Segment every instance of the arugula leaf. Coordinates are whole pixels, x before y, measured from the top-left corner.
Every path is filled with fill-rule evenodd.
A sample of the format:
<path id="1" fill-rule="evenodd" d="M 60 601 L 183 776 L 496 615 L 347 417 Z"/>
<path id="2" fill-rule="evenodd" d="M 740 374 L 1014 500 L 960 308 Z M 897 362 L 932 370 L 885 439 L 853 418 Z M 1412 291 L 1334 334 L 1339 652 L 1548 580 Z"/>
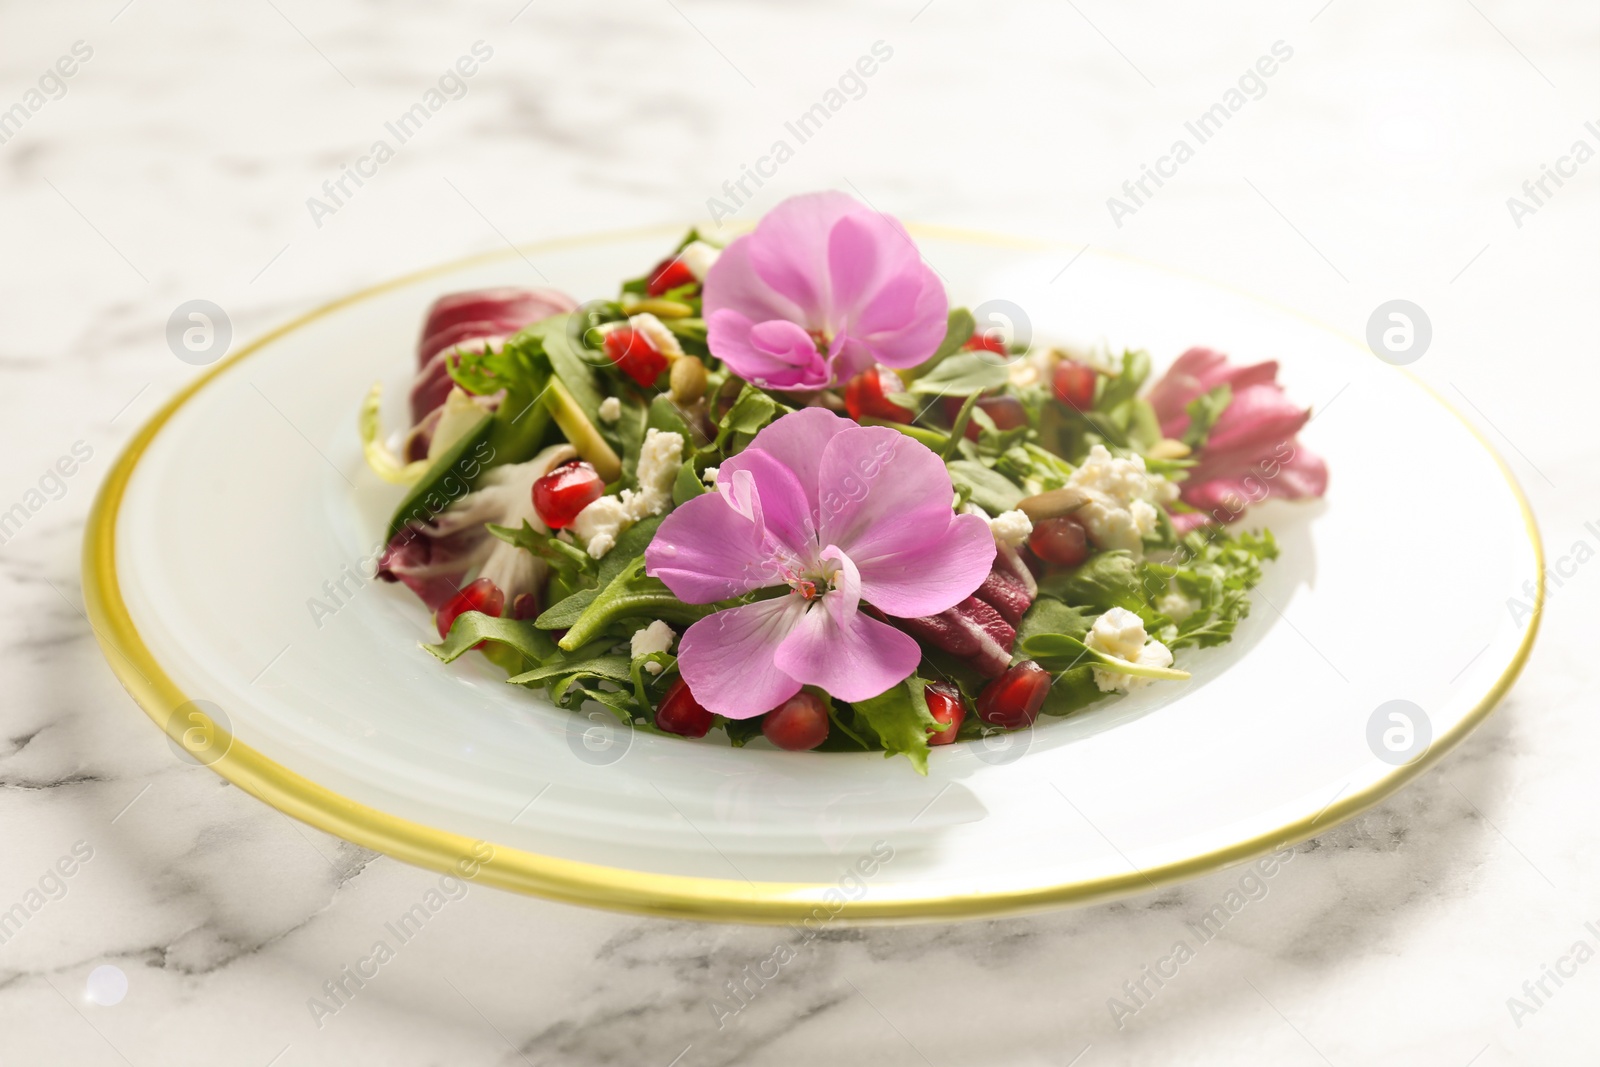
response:
<path id="1" fill-rule="evenodd" d="M 1021 620 L 1016 631 L 1016 640 L 1019 646 L 1033 637 L 1046 634 L 1063 634 L 1081 640 L 1086 636 L 1093 624 L 1096 613 L 1084 611 L 1049 596 L 1038 596 Z"/>
<path id="2" fill-rule="evenodd" d="M 600 590 L 596 588 L 585 588 L 577 591 L 551 605 L 534 620 L 536 627 L 542 630 L 568 629 L 578 620 L 598 596 Z"/>
<path id="3" fill-rule="evenodd" d="M 666 516 L 648 516 L 621 533 L 612 549 L 598 562 L 598 577 L 600 585 L 605 586 L 643 554 L 653 538 L 656 531 Z"/>
<path id="4" fill-rule="evenodd" d="M 1041 592 L 1070 604 L 1092 607 L 1101 612 L 1114 607 L 1123 607 L 1138 614 L 1148 622 L 1154 616 L 1139 563 L 1124 551 L 1099 552 L 1076 568 L 1050 575 L 1039 584 Z M 1164 585 L 1156 583 L 1156 589 L 1164 589 Z"/>
<path id="5" fill-rule="evenodd" d="M 549 563 L 551 567 L 569 576 L 588 569 L 591 561 L 584 550 L 549 533 L 543 533 L 533 530 L 526 518 L 519 530 L 490 523 L 485 526 L 491 534 L 505 542 L 526 550 Z"/>
<path id="6" fill-rule="evenodd" d="M 599 421 L 598 409 L 603 398 L 598 383 L 594 366 L 583 354 L 588 351 L 570 332 L 573 314 L 551 317 L 541 322 L 543 347 L 553 370 L 577 406 L 593 424 Z"/>
<path id="7" fill-rule="evenodd" d="M 691 462 L 685 462 L 680 467 L 675 479 L 672 493 L 674 506 L 680 506 L 689 500 L 710 491 L 704 482 L 703 475 L 695 470 L 695 465 Z"/>
<path id="8" fill-rule="evenodd" d="M 1049 633 L 1035 635 L 1021 645 L 1021 651 L 1047 667 L 1053 663 L 1065 663 L 1074 667 L 1085 662 L 1132 676 L 1164 680 L 1187 680 L 1190 676 L 1188 672 L 1168 667 L 1158 667 L 1118 658 L 1092 648 L 1083 641 L 1065 634 Z"/>
<path id="9" fill-rule="evenodd" d="M 715 610 L 712 605 L 693 605 L 682 602 L 659 580 L 644 575 L 645 559 L 639 556 L 629 561 L 591 600 L 571 622 L 567 634 L 558 642 L 561 649 L 574 649 L 596 638 L 614 620 L 629 616 L 644 616 L 669 622 L 688 623 L 694 622 Z M 573 599 L 569 597 L 540 616 L 536 623 L 542 628 L 555 628 L 547 624 L 547 617 Z"/>
<path id="10" fill-rule="evenodd" d="M 925 682 L 915 675 L 873 698 L 852 702 L 857 724 L 870 729 L 884 747 L 886 757 L 898 754 L 906 755 L 921 774 L 926 775 L 929 747 L 927 743 L 928 734 L 943 728 L 932 716 L 927 707 L 925 696 Z"/>
<path id="11" fill-rule="evenodd" d="M 1203 447 L 1216 423 L 1232 402 L 1232 390 L 1230 384 L 1225 383 L 1193 399 L 1185 409 L 1190 418 L 1190 423 L 1181 440 L 1193 450 L 1197 451 Z"/>
<path id="12" fill-rule="evenodd" d="M 555 653 L 556 647 L 549 637 L 533 623 L 525 620 L 504 619 L 469 610 L 455 619 L 445 640 L 437 644 L 422 644 L 423 648 L 445 663 L 451 663 L 480 642 L 486 641 L 503 644 L 537 663 Z"/>
<path id="13" fill-rule="evenodd" d="M 1278 558 L 1279 550 L 1270 532 L 1234 534 L 1213 528 L 1193 531 L 1180 542 L 1180 560 L 1172 565 L 1148 564 L 1153 575 L 1169 577 L 1175 589 L 1200 602 L 1201 608 L 1160 636 L 1173 649 L 1189 646 L 1212 647 L 1230 640 L 1239 622 L 1248 616 L 1250 608 L 1249 591 L 1262 580 L 1262 562 Z"/>
<path id="14" fill-rule="evenodd" d="M 1004 386 L 1009 380 L 1009 369 L 1005 364 L 994 362 L 994 353 L 959 352 L 941 360 L 937 366 L 911 383 L 908 388 L 913 395 L 965 396 Z"/>
<path id="15" fill-rule="evenodd" d="M 1013 510 L 1025 495 L 1022 489 L 1004 475 L 975 460 L 951 460 L 947 465 L 953 482 L 960 492 L 964 486 L 968 499 L 991 515 L 997 515 L 1005 511 Z"/>
<path id="16" fill-rule="evenodd" d="M 557 680 L 565 680 L 564 688 L 580 678 L 591 678 L 625 684 L 631 684 L 631 663 L 629 657 L 622 655 L 601 655 L 577 661 L 560 661 L 551 663 L 507 679 L 508 683 L 529 686 L 542 686 Z"/>

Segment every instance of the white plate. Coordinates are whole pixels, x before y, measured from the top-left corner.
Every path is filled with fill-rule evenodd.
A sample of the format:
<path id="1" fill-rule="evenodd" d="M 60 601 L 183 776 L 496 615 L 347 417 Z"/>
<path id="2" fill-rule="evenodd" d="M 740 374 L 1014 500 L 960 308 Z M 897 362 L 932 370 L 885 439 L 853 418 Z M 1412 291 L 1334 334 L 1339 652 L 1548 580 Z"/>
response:
<path id="1" fill-rule="evenodd" d="M 1250 518 L 1274 528 L 1283 550 L 1231 645 L 1181 656 L 1192 681 L 1163 684 L 1038 727 L 1010 749 L 963 743 L 934 752 L 928 778 L 876 754 L 798 754 L 614 732 L 609 749 L 593 724 L 504 681 L 478 656 L 445 667 L 416 646 L 434 638 L 428 613 L 403 588 L 354 578 L 371 560 L 399 491 L 364 469 L 354 426 L 360 397 L 381 378 L 397 424 L 422 312 L 437 294 L 519 280 L 525 267 L 508 253 L 439 268 L 330 305 L 238 352 L 174 400 L 134 440 L 103 488 L 86 540 L 86 596 L 109 660 L 144 709 L 176 738 L 185 732 L 216 771 L 308 823 L 424 866 L 459 869 L 485 882 L 581 903 L 707 918 L 781 920 L 838 914 L 849 920 L 966 916 L 1095 899 L 1191 876 L 1310 835 L 1375 803 L 1465 736 L 1511 683 L 1536 628 L 1507 609 L 1543 571 L 1540 547 L 1524 500 L 1501 463 L 1465 423 L 1413 379 L 1352 343 L 1297 317 L 1201 282 L 1092 252 L 1053 282 L 1073 250 L 919 229 L 919 241 L 959 304 L 1002 298 L 1025 308 L 1038 335 L 1148 348 L 1160 369 L 1193 343 L 1216 347 L 1243 361 L 1278 358 L 1289 393 L 1319 410 L 1301 439 L 1330 462 L 1332 487 L 1322 503 L 1260 507 Z M 618 279 L 655 261 L 677 233 L 663 230 L 533 246 L 525 252 L 555 284 L 582 299 L 614 292 Z M 1389 700 L 1410 701 L 1431 741 L 1409 765 L 1368 742 L 1373 713 Z M 311 598 L 333 604 L 323 583 L 343 584 L 334 616 L 315 620 Z"/>

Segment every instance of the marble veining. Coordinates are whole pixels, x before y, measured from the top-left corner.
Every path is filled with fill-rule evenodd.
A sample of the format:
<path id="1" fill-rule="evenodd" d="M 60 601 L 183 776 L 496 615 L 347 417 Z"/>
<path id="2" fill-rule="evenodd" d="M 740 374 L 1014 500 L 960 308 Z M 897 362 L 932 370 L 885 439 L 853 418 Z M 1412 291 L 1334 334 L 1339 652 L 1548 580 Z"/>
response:
<path id="1" fill-rule="evenodd" d="M 878 1 L 854 6 L 660 2 L 591 9 L 516 0 L 450 8 L 363 2 L 190 5 L 7 5 L 0 110 L 19 100 L 76 40 L 95 56 L 1 145 L 0 512 L 23 500 L 55 458 L 84 441 L 93 456 L 0 544 L 0 917 L 0 1063 L 25 1065 L 817 1064 L 1579 1064 L 1595 1062 L 1600 965 L 1536 984 L 1600 919 L 1600 855 L 1585 822 L 1600 798 L 1593 637 L 1581 617 L 1600 589 L 1600 571 L 1573 549 L 1600 516 L 1591 405 L 1600 381 L 1592 356 L 1600 187 L 1587 172 L 1517 227 L 1504 204 L 1596 114 L 1600 15 L 1579 5 L 1375 8 L 1346 1 L 1209 6 Z M 1241 884 L 1238 869 L 1096 907 L 966 924 L 796 930 L 695 924 L 588 911 L 471 886 L 402 942 L 385 926 L 436 886 L 438 877 L 312 831 L 176 756 L 109 674 L 80 607 L 78 548 L 93 489 L 138 423 L 196 372 L 166 349 L 166 316 L 194 296 L 222 304 L 239 343 L 325 299 L 405 270 L 520 240 L 696 217 L 859 52 L 882 39 L 895 61 L 751 197 L 752 214 L 803 188 L 837 185 L 909 219 L 1023 232 L 1130 252 L 1259 291 L 1360 336 L 1373 306 L 1401 294 L 1431 311 L 1438 352 L 1413 368 L 1480 425 L 1530 492 L 1553 555 L 1570 560 L 1526 675 L 1490 722 L 1425 777 L 1367 814 L 1303 844 L 1208 941 L 1193 926 Z M 1297 55 L 1216 142 L 1120 226 L 1104 202 L 1277 39 Z M 495 50 L 479 76 L 336 214 L 314 220 L 305 203 L 459 55 L 480 39 Z M 1429 531 L 1399 531 L 1383 548 L 1425 556 L 1429 536 L 1471 536 L 1470 506 Z M 392 952 L 361 985 L 339 981 L 383 939 Z M 1146 977 L 1181 941 L 1191 950 L 1160 984 Z M 537 282 L 530 267 L 509 260 L 507 282 Z M 774 979 L 747 976 L 788 949 Z"/>

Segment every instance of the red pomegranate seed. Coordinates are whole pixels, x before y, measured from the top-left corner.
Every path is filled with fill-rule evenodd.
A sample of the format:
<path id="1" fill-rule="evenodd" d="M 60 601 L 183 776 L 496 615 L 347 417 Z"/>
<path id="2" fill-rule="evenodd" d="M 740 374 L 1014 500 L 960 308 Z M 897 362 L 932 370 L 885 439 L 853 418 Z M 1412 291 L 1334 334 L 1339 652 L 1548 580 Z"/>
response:
<path id="1" fill-rule="evenodd" d="M 673 289 L 698 282 L 698 280 L 688 266 L 680 259 L 672 258 L 661 262 L 652 271 L 645 290 L 650 297 L 658 297 Z"/>
<path id="2" fill-rule="evenodd" d="M 672 684 L 656 710 L 656 726 L 662 730 L 687 737 L 696 738 L 705 736 L 712 724 L 712 713 L 703 707 L 694 697 L 686 681 L 680 677 Z"/>
<path id="3" fill-rule="evenodd" d="M 1027 411 L 1019 399 L 1010 396 L 982 397 L 976 404 L 976 408 L 984 411 L 1001 431 L 1010 430 L 1027 425 L 1028 421 Z M 968 423 L 964 434 L 969 440 L 977 441 L 980 436 L 980 427 L 975 419 Z"/>
<path id="4" fill-rule="evenodd" d="M 645 388 L 652 387 L 667 367 L 667 359 L 643 333 L 627 326 L 622 326 L 606 333 L 604 345 L 607 356 L 617 368 Z"/>
<path id="5" fill-rule="evenodd" d="M 1031 725 L 1037 717 L 1050 688 L 1051 674 L 1032 660 L 1026 660 L 1010 668 L 985 686 L 977 700 L 977 713 L 984 722 L 1007 728 L 1017 728 Z"/>
<path id="6" fill-rule="evenodd" d="M 604 494 L 604 483 L 592 465 L 585 461 L 574 460 L 559 466 L 546 475 L 536 480 L 532 487 L 532 503 L 541 520 L 551 529 L 564 529 L 570 527 L 578 514 L 589 504 Z"/>
<path id="7" fill-rule="evenodd" d="M 768 741 L 780 748 L 792 751 L 803 751 L 815 748 L 827 738 L 830 724 L 825 705 L 819 698 L 810 693 L 800 692 L 762 717 L 762 732 Z"/>
<path id="8" fill-rule="evenodd" d="M 1063 360 L 1054 370 L 1053 385 L 1055 396 L 1065 405 L 1079 411 L 1089 411 L 1093 405 L 1098 374 L 1093 368 L 1071 360 Z"/>
<path id="9" fill-rule="evenodd" d="M 1070 515 L 1042 519 L 1035 523 L 1027 545 L 1036 557 L 1048 563 L 1074 568 L 1085 561 L 1089 553 L 1086 529 L 1078 519 Z"/>
<path id="10" fill-rule="evenodd" d="M 967 350 L 972 351 L 985 350 L 1002 356 L 1010 354 L 1003 339 L 998 331 L 975 332 L 963 347 Z"/>
<path id="11" fill-rule="evenodd" d="M 504 594 L 490 578 L 480 578 L 470 583 L 442 605 L 436 614 L 435 620 L 441 639 L 448 637 L 451 627 L 458 616 L 467 612 L 479 612 L 496 617 L 501 616 L 505 603 Z M 482 641 L 475 647 L 482 647 Z"/>
<path id="12" fill-rule="evenodd" d="M 928 735 L 927 742 L 930 746 L 946 745 L 954 742 L 965 717 L 966 709 L 958 690 L 947 682 L 928 684 L 925 688 L 925 697 L 932 717 L 941 724 L 947 724 L 947 728 Z"/>
<path id="13" fill-rule="evenodd" d="M 520 621 L 535 619 L 541 612 L 538 597 L 531 593 L 521 593 L 512 602 L 511 618 Z"/>
<path id="14" fill-rule="evenodd" d="M 907 424 L 911 423 L 915 416 L 914 412 L 888 400 L 886 394 L 902 392 L 903 384 L 893 371 L 882 367 L 873 367 L 851 379 L 846 386 L 844 400 L 850 416 L 858 422 L 867 417 Z"/>

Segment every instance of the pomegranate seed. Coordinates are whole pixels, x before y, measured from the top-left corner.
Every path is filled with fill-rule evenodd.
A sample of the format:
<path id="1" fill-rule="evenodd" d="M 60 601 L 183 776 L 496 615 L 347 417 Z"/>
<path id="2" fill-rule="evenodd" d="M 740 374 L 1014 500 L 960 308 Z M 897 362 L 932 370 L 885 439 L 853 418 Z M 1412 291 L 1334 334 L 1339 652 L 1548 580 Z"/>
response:
<path id="1" fill-rule="evenodd" d="M 623 326 L 606 333 L 604 343 L 607 356 L 617 368 L 645 388 L 653 386 L 667 366 L 666 358 L 643 333 L 627 326 Z"/>
<path id="2" fill-rule="evenodd" d="M 1089 411 L 1093 406 L 1097 376 L 1093 368 L 1071 360 L 1064 360 L 1055 369 L 1053 379 L 1054 394 L 1062 403 L 1078 411 Z"/>
<path id="3" fill-rule="evenodd" d="M 948 728 L 928 735 L 927 742 L 930 746 L 945 745 L 954 742 L 965 717 L 966 709 L 958 690 L 948 683 L 941 682 L 926 685 L 925 696 L 930 713 L 937 723 L 946 724 Z"/>
<path id="4" fill-rule="evenodd" d="M 520 621 L 535 619 L 541 612 L 538 597 L 531 593 L 521 593 L 512 602 L 511 618 Z"/>
<path id="5" fill-rule="evenodd" d="M 984 350 L 1003 356 L 1010 355 L 1003 339 L 998 332 L 980 332 L 973 334 L 963 347 L 967 350 L 971 351 Z"/>
<path id="6" fill-rule="evenodd" d="M 1007 728 L 1017 728 L 1031 725 L 1037 717 L 1050 688 L 1051 674 L 1032 660 L 1024 660 L 987 684 L 977 699 L 977 714 L 985 722 Z"/>
<path id="7" fill-rule="evenodd" d="M 902 392 L 903 384 L 893 371 L 882 367 L 873 367 L 851 379 L 846 386 L 844 400 L 850 416 L 857 421 L 867 417 L 907 424 L 913 421 L 916 413 L 888 400 L 886 394 Z"/>
<path id="8" fill-rule="evenodd" d="M 604 483 L 592 465 L 585 461 L 573 460 L 559 466 L 546 475 L 536 480 L 532 487 L 532 503 L 541 520 L 551 529 L 564 529 L 570 527 L 578 514 L 589 504 L 604 494 Z"/>
<path id="9" fill-rule="evenodd" d="M 687 737 L 696 738 L 704 737 L 712 726 L 712 713 L 706 709 L 695 699 L 686 681 L 680 676 L 667 691 L 656 711 L 656 726 L 662 730 Z"/>
<path id="10" fill-rule="evenodd" d="M 1085 561 L 1089 553 L 1086 529 L 1076 517 L 1068 515 L 1043 519 L 1035 523 L 1027 545 L 1036 557 L 1048 563 L 1074 568 Z"/>
<path id="11" fill-rule="evenodd" d="M 984 411 L 1001 431 L 1010 430 L 1027 425 L 1028 421 L 1027 411 L 1019 399 L 1010 396 L 982 397 L 976 404 L 976 408 Z M 981 430 L 976 420 L 969 421 L 964 434 L 969 439 L 975 441 L 979 439 Z"/>
<path id="12" fill-rule="evenodd" d="M 828 737 L 830 724 L 825 705 L 817 696 L 801 691 L 762 717 L 762 732 L 769 742 L 780 748 L 792 751 L 803 751 L 816 748 Z"/>
<path id="13" fill-rule="evenodd" d="M 658 297 L 673 289 L 698 282 L 698 280 L 688 266 L 679 259 L 673 258 L 661 262 L 652 271 L 647 284 L 646 293 L 652 297 Z"/>
<path id="14" fill-rule="evenodd" d="M 469 612 L 477 612 L 496 617 L 501 616 L 505 603 L 504 595 L 491 579 L 479 578 L 466 586 L 442 605 L 436 614 L 435 621 L 442 640 L 447 637 L 457 616 Z M 473 647 L 482 647 L 482 641 Z"/>

